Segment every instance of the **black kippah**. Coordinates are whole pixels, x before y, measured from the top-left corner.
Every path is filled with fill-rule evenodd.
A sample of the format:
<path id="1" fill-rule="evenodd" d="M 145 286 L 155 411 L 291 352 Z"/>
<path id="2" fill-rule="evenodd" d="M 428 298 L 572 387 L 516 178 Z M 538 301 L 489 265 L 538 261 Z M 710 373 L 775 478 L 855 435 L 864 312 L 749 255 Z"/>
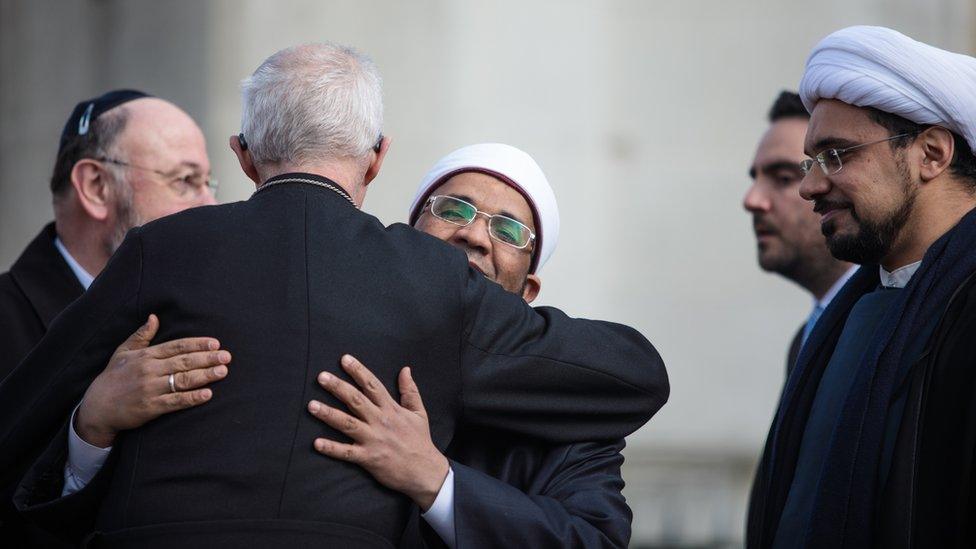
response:
<path id="1" fill-rule="evenodd" d="M 87 134 L 91 123 L 104 112 L 130 101 L 141 98 L 152 97 L 144 92 L 128 89 L 110 91 L 98 97 L 86 100 L 77 104 L 73 110 L 63 129 L 60 139 L 59 150 L 63 148 L 70 139 L 77 136 Z"/>

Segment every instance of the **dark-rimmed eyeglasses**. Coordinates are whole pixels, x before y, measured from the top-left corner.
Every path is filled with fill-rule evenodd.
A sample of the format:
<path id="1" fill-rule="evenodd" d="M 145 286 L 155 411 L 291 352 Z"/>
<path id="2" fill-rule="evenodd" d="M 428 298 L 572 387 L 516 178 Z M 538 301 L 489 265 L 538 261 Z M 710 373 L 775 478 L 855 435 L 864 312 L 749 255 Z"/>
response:
<path id="1" fill-rule="evenodd" d="M 528 226 L 516 220 L 506 216 L 497 214 L 493 215 L 479 210 L 473 205 L 461 199 L 446 195 L 438 195 L 429 198 L 425 207 L 435 218 L 460 226 L 466 226 L 471 224 L 479 214 L 487 218 L 488 232 L 491 238 L 509 246 L 519 249 L 524 249 L 535 240 L 536 235 Z"/>
<path id="2" fill-rule="evenodd" d="M 904 133 L 897 135 L 870 142 L 839 149 L 834 148 L 825 150 L 819 153 L 812 159 L 806 159 L 800 162 L 800 168 L 805 176 L 813 169 L 815 163 L 819 164 L 825 175 L 832 175 L 838 173 L 843 168 L 842 155 L 846 154 L 857 149 L 880 143 L 889 141 L 900 138 L 912 136 L 917 134 L 911 133 Z"/>
<path id="3" fill-rule="evenodd" d="M 168 173 L 156 169 L 139 166 L 115 159 L 106 157 L 100 157 L 95 160 L 128 168 L 138 169 L 154 173 L 166 179 L 168 183 L 181 198 L 191 198 L 202 195 L 208 190 L 215 195 L 219 186 L 218 180 L 208 174 L 192 173 L 185 175 L 177 175 L 172 172 Z"/>

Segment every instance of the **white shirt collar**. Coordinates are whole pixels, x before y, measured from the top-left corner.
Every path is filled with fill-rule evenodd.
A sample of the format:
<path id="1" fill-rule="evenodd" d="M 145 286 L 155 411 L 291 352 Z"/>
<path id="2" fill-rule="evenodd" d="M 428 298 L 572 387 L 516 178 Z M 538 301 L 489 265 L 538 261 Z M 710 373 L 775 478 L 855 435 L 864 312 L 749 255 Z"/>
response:
<path id="1" fill-rule="evenodd" d="M 842 276 L 838 278 L 828 291 L 824 295 L 821 299 L 813 301 L 815 306 L 819 305 L 821 309 L 825 309 L 838 293 L 841 289 L 859 268 L 859 265 L 852 265 Z"/>
<path id="2" fill-rule="evenodd" d="M 71 255 L 63 244 L 59 237 L 56 237 L 54 242 L 55 246 L 67 263 L 83 287 L 87 290 L 95 278 L 85 270 Z"/>
<path id="3" fill-rule="evenodd" d="M 921 265 L 921 260 L 901 267 L 890 272 L 879 266 L 880 272 L 880 280 L 882 285 L 887 288 L 904 288 Z"/>

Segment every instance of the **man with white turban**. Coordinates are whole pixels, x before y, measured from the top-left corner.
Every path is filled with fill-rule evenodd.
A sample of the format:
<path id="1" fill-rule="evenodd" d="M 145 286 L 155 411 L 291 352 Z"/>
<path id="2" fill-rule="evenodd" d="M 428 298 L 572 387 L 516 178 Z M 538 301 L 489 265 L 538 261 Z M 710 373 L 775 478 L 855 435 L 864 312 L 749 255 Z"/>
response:
<path id="1" fill-rule="evenodd" d="M 474 425 L 462 426 L 444 455 L 428 441 L 426 422 L 364 428 L 348 435 L 369 454 L 393 456 L 389 460 L 357 461 L 385 486 L 410 496 L 420 507 L 422 520 L 407 529 L 401 547 L 425 545 L 472 548 L 512 547 L 625 547 L 629 544 L 632 514 L 621 492 L 624 484 L 621 475 L 623 440 L 551 445 L 525 437 L 516 437 Z M 538 272 L 554 252 L 559 234 L 559 215 L 555 196 L 542 170 L 527 153 L 506 144 L 488 143 L 462 147 L 439 160 L 421 182 L 409 210 L 409 224 L 464 251 L 472 268 L 531 303 L 542 287 Z M 334 409 L 319 415 L 329 425 L 341 424 L 340 412 Z M 423 412 L 419 394 L 413 404 L 404 402 L 405 408 Z M 326 451 L 332 458 L 345 459 L 343 452 Z"/>
<path id="2" fill-rule="evenodd" d="M 923 44 L 890 29 L 864 26 L 843 29 L 822 40 L 810 54 L 799 91 L 811 117 L 805 143 L 804 179 L 799 190 L 821 216 L 821 227 L 833 256 L 862 265 L 823 314 L 810 335 L 783 392 L 754 485 L 748 524 L 748 547 L 971 547 L 976 545 L 976 495 L 972 479 L 976 442 L 976 263 L 976 59 Z"/>

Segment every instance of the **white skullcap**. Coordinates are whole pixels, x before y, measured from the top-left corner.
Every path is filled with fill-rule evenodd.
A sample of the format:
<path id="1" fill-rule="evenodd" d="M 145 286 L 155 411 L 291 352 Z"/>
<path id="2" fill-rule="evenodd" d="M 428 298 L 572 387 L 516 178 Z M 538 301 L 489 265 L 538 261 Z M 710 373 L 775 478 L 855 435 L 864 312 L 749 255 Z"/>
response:
<path id="1" fill-rule="evenodd" d="M 530 272 L 535 273 L 544 265 L 555 249 L 558 240 L 560 224 L 557 202 L 553 191 L 540 167 L 527 153 L 509 145 L 494 143 L 486 143 L 467 146 L 457 150 L 440 159 L 426 175 L 418 188 L 409 212 L 409 224 L 414 225 L 428 199 L 439 186 L 455 175 L 466 172 L 477 172 L 492 176 L 517 190 L 526 199 L 533 213 L 536 237 Z"/>
<path id="2" fill-rule="evenodd" d="M 942 126 L 964 137 L 972 150 L 976 150 L 976 58 L 947 51 L 919 42 L 889 28 L 868 26 L 852 26 L 830 34 L 815 47 L 809 57 L 799 90 L 804 105 L 811 112 L 819 99 L 835 99 L 859 107 L 870 107 L 902 117 L 918 124 Z"/>

